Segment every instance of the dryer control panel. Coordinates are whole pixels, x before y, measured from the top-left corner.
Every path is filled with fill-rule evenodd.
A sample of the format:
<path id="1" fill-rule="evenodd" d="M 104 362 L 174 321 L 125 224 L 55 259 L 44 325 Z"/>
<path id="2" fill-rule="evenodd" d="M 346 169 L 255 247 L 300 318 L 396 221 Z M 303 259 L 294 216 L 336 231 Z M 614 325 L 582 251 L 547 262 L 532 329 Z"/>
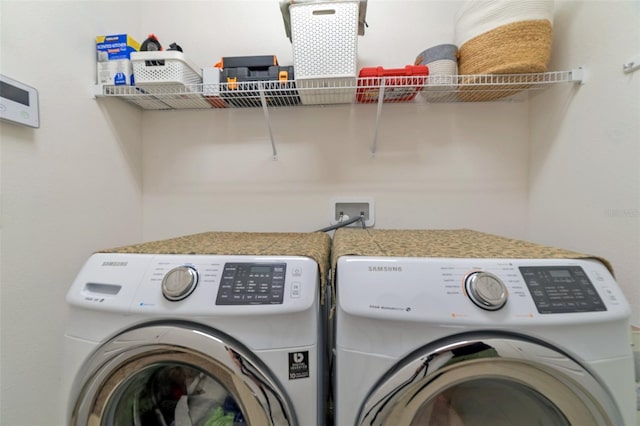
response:
<path id="1" fill-rule="evenodd" d="M 578 266 L 521 266 L 519 269 L 530 292 L 533 300 L 539 313 L 543 314 L 560 313 L 587 312 L 606 311 L 607 309 L 597 291 L 582 267 Z"/>
<path id="2" fill-rule="evenodd" d="M 627 318 L 631 310 L 614 278 L 603 264 L 593 259 L 515 259 L 419 258 L 344 256 L 337 261 L 337 306 L 346 313 L 357 316 L 414 321 L 434 322 L 453 325 L 468 324 L 537 324 L 579 323 Z"/>

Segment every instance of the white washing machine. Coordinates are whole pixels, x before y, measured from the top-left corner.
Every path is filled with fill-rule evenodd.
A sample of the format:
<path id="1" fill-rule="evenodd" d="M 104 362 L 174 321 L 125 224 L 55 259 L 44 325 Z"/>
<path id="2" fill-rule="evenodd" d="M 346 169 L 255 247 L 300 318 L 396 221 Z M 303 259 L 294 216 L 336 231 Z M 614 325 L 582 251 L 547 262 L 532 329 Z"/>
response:
<path id="1" fill-rule="evenodd" d="M 598 261 L 585 259 L 503 259 L 342 256 L 337 261 L 337 305 L 335 329 L 335 422 L 336 426 L 369 425 L 456 425 L 635 425 L 633 371 L 629 322 L 630 308 L 609 270 Z"/>
<path id="2" fill-rule="evenodd" d="M 257 425 L 312 425 L 324 423 L 325 397 L 323 323 L 319 292 L 321 282 L 317 263 L 306 256 L 246 256 L 98 253 L 89 258 L 69 290 L 67 300 L 71 307 L 66 336 L 66 384 L 62 391 L 67 401 L 67 424 L 74 425 Z"/>

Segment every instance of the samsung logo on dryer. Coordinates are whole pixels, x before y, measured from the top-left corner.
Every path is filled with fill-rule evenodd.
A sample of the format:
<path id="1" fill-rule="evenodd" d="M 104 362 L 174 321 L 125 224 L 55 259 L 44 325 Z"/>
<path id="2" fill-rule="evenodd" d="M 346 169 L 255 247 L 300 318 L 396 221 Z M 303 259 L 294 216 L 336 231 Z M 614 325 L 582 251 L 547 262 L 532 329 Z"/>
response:
<path id="1" fill-rule="evenodd" d="M 128 265 L 128 262 L 126 261 L 104 261 L 102 264 L 103 267 L 124 267 Z"/>
<path id="2" fill-rule="evenodd" d="M 402 266 L 369 266 L 368 269 L 369 272 L 402 272 Z"/>

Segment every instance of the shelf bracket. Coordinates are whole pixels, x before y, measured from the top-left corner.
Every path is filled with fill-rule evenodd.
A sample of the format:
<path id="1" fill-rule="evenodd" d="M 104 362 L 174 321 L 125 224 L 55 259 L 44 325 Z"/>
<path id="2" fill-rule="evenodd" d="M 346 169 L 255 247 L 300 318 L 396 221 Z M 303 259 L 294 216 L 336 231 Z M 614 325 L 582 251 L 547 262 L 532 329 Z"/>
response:
<path id="1" fill-rule="evenodd" d="M 585 84 L 585 71 L 583 67 L 579 67 L 571 70 L 570 74 L 569 81 L 583 85 Z"/>
<path id="2" fill-rule="evenodd" d="M 94 84 L 92 88 L 93 95 L 94 99 L 96 99 L 104 96 L 104 90 L 102 85 L 98 84 Z"/>
<path id="3" fill-rule="evenodd" d="M 277 152 L 275 142 L 273 135 L 266 98 L 264 91 L 264 86 L 262 82 L 258 83 L 260 97 L 263 111 L 271 143 L 272 149 L 273 160 L 277 160 Z"/>
<path id="4" fill-rule="evenodd" d="M 375 157 L 376 152 L 377 148 L 379 128 L 383 102 L 384 101 L 385 83 L 386 79 L 382 78 L 379 90 L 377 109 L 376 116 L 376 121 L 374 129 L 374 134 L 373 141 L 371 149 L 371 156 Z"/>
<path id="5" fill-rule="evenodd" d="M 627 62 L 623 64 L 623 72 L 626 73 L 630 73 L 640 69 L 640 55 L 631 59 Z"/>

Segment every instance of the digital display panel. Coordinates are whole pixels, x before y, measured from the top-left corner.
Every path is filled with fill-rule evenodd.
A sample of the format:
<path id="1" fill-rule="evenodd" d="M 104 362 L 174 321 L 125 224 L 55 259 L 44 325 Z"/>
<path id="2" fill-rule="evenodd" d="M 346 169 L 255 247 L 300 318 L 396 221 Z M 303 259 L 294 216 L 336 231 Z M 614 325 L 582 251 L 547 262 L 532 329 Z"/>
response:
<path id="1" fill-rule="evenodd" d="M 0 81 L 0 97 L 19 103 L 26 106 L 30 106 L 29 97 L 29 92 L 12 85 L 4 81 Z"/>
<path id="2" fill-rule="evenodd" d="M 549 273 L 551 277 L 556 278 L 570 278 L 571 276 L 570 272 L 567 270 L 549 270 Z"/>
<path id="3" fill-rule="evenodd" d="M 251 268 L 251 272 L 255 274 L 266 274 L 271 273 L 272 269 L 271 266 L 255 266 Z"/>
<path id="4" fill-rule="evenodd" d="M 530 292 L 538 312 L 542 314 L 607 311 L 606 307 L 597 291 L 582 268 L 578 266 L 555 267 L 520 267 L 519 269 Z"/>

